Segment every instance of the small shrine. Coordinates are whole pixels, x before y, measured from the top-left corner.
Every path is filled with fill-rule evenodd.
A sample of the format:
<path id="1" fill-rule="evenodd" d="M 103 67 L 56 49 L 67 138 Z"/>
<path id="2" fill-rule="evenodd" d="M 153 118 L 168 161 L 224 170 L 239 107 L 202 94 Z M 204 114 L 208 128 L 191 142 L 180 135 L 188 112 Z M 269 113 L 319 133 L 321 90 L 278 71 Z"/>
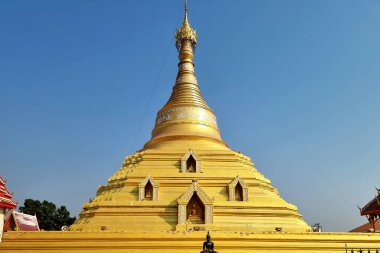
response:
<path id="1" fill-rule="evenodd" d="M 377 195 L 369 202 L 362 208 L 359 208 L 361 216 L 366 216 L 367 220 L 368 218 L 368 223 L 367 223 L 352 230 L 349 232 L 376 232 L 376 230 L 380 230 L 380 189 L 376 189 L 377 191 Z"/>

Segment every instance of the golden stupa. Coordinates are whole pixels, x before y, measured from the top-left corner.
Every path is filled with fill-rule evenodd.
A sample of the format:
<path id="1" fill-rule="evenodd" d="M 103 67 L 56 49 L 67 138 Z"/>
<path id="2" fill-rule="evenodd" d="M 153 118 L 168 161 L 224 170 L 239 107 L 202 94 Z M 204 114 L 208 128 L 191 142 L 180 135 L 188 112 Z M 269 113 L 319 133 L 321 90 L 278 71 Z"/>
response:
<path id="1" fill-rule="evenodd" d="M 282 199 L 277 189 L 257 170 L 249 157 L 230 149 L 221 137 L 215 114 L 202 97 L 195 74 L 193 60 L 197 39 L 196 31 L 190 26 L 186 4 L 183 24 L 176 32 L 176 44 L 179 54 L 178 72 L 171 96 L 168 101 L 157 114 L 156 120 L 151 139 L 144 146 L 141 150 L 125 158 L 122 167 L 109 178 L 107 185 L 98 187 L 95 198 L 84 204 L 78 220 L 66 232 L 10 232 L 5 234 L 0 248 L 0 252 L 129 252 L 133 253 L 146 252 L 200 252 L 207 230 L 211 233 L 217 251 L 221 253 L 256 252 L 344 252 L 346 243 L 349 247 L 375 247 L 380 240 L 380 234 L 332 233 L 320 233 L 310 232 L 310 227 L 305 222 L 295 206 Z"/>
<path id="2" fill-rule="evenodd" d="M 288 232 L 305 232 L 310 230 L 309 226 L 303 221 L 295 206 L 288 203 L 280 197 L 279 193 L 270 183 L 254 166 L 249 157 L 230 149 L 221 137 L 215 114 L 202 97 L 195 73 L 193 60 L 197 39 L 196 31 L 189 25 L 187 7 L 183 23 L 176 33 L 176 45 L 179 52 L 178 72 L 171 96 L 168 101 L 157 114 L 151 140 L 145 144 L 144 148 L 124 160 L 123 165 L 108 181 L 107 185 L 99 187 L 96 196 L 91 202 L 84 204 L 79 220 L 69 229 L 73 231 L 149 231 L 204 230 L 269 232 L 279 228 Z"/>

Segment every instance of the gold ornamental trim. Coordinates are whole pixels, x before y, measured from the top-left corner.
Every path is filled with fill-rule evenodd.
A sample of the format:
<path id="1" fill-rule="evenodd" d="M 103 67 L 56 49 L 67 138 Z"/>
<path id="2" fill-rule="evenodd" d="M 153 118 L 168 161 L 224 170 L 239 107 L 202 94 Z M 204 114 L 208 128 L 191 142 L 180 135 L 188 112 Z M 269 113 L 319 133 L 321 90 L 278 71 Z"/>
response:
<path id="1" fill-rule="evenodd" d="M 207 110 L 202 108 L 186 107 L 173 107 L 159 113 L 158 114 L 156 120 L 155 127 L 157 127 L 165 123 L 176 122 L 174 121 L 182 120 L 186 120 L 197 121 L 208 124 L 209 125 L 213 127 L 218 128 L 217 125 L 217 120 L 214 114 Z"/>

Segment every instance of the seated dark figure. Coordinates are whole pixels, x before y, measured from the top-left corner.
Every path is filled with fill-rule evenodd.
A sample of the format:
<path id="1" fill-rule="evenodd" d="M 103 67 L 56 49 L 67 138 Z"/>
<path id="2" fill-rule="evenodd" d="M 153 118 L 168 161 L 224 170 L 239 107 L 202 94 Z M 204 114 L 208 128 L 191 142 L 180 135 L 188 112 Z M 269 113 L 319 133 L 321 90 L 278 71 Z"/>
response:
<path id="1" fill-rule="evenodd" d="M 206 237 L 206 241 L 203 244 L 203 250 L 199 253 L 217 253 L 214 249 L 214 244 L 211 240 L 211 235 L 210 237 L 209 231 Z"/>

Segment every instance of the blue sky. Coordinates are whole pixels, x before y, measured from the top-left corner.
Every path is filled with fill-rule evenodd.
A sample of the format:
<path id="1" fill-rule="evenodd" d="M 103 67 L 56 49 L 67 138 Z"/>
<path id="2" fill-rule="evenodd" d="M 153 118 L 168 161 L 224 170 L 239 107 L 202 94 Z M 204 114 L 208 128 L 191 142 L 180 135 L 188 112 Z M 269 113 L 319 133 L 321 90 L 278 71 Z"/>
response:
<path id="1" fill-rule="evenodd" d="M 346 231 L 365 222 L 365 218 L 360 217 L 356 205 L 362 206 L 375 196 L 375 186 L 379 187 L 380 155 L 380 71 L 380 1 L 376 0 L 281 0 L 243 1 L 189 0 L 190 22 L 198 31 L 198 45 L 195 56 L 196 72 L 203 96 L 216 113 L 223 138 L 233 148 L 251 157 L 259 171 L 268 177 L 286 200 L 298 206 L 300 212 L 308 223 L 320 222 L 325 231 Z M 169 97 L 177 69 L 177 54 L 174 44 L 174 31 L 182 22 L 183 1 L 73 1 L 15 1 L 0 1 L 0 175 L 7 179 L 9 189 L 20 204 L 26 198 L 45 199 L 68 207 L 74 216 L 80 212 L 82 204 L 95 195 L 97 186 L 105 184 L 108 178 L 120 167 L 125 156 L 141 148 L 150 137 L 156 113 Z"/>

